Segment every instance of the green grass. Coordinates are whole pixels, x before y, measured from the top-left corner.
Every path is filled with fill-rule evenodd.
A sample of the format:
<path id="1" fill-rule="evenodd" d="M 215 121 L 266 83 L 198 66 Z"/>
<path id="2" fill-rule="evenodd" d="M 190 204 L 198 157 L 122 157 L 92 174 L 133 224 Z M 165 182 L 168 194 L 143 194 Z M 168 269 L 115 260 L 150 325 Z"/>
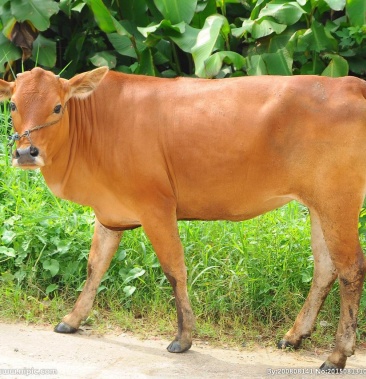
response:
<path id="1" fill-rule="evenodd" d="M 310 247 L 310 232 L 308 211 L 299 204 L 291 203 L 284 207 L 245 223 L 217 222 L 180 222 L 179 227 L 186 254 L 189 294 L 197 320 L 196 338 L 240 344 L 272 343 L 283 335 L 292 324 L 305 299 L 311 283 L 313 263 Z M 93 215 L 90 209 L 55 198 L 45 185 L 40 172 L 28 172 L 10 167 L 6 137 L 10 129 L 7 112 L 0 113 L 0 131 L 2 138 L 0 145 L 0 319 L 47 323 L 55 324 L 70 310 L 86 278 L 86 267 L 93 227 Z M 125 233 L 119 249 L 101 284 L 95 306 L 87 322 L 93 324 L 93 328 L 103 330 L 117 326 L 123 329 L 172 336 L 175 332 L 175 308 L 172 290 L 161 269 L 150 243 L 140 228 Z M 331 292 L 317 320 L 329 323 L 325 329 L 319 326 L 310 343 L 327 347 L 333 342 L 339 311 L 339 294 L 336 286 Z M 364 341 L 366 332 L 366 293 L 364 292 L 360 312 L 358 337 Z"/>

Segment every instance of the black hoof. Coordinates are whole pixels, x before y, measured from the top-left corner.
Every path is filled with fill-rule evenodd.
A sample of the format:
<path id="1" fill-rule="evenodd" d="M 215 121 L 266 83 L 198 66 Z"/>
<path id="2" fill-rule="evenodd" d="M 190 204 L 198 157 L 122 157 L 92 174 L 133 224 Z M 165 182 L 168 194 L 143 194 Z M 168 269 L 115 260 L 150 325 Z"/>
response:
<path id="1" fill-rule="evenodd" d="M 295 345 L 286 340 L 283 339 L 281 340 L 277 343 L 277 348 L 280 349 L 284 349 L 288 348 L 297 349 L 298 345 Z"/>
<path id="2" fill-rule="evenodd" d="M 330 374 L 340 374 L 343 368 L 344 367 L 340 368 L 338 367 L 334 364 L 328 361 L 326 361 L 320 366 L 320 370 L 325 373 Z"/>
<path id="3" fill-rule="evenodd" d="M 170 344 L 167 348 L 168 351 L 172 353 L 182 353 L 190 349 L 192 343 L 182 344 L 181 343 L 179 340 L 174 340 L 174 341 L 170 343 Z"/>
<path id="4" fill-rule="evenodd" d="M 71 326 L 63 322 L 60 322 L 54 329 L 55 332 L 60 333 L 69 334 L 76 333 L 78 329 Z"/>

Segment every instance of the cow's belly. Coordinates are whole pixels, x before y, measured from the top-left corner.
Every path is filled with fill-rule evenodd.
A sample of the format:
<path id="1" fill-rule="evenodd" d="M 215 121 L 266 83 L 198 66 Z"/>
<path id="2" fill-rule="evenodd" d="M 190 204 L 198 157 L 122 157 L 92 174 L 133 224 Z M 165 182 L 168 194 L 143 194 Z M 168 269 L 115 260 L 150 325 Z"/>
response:
<path id="1" fill-rule="evenodd" d="M 296 192 L 295 186 L 296 180 L 287 168 L 283 159 L 263 153 L 258 157 L 248 154 L 240 154 L 240 152 L 235 152 L 223 158 L 212 153 L 209 158 L 202 157 L 197 165 L 188 158 L 175 173 L 176 189 L 176 195 L 178 202 L 178 218 L 193 218 L 205 220 L 223 219 L 228 220 L 242 220 L 249 219 L 279 207 L 296 198 L 292 195 Z"/>
<path id="2" fill-rule="evenodd" d="M 256 196 L 249 199 L 248 197 L 236 198 L 230 198 L 224 199 L 215 197 L 207 198 L 204 194 L 200 194 L 201 201 L 183 201 L 179 202 L 177 212 L 177 218 L 180 220 L 219 220 L 240 221 L 250 219 L 280 207 L 295 199 L 290 195 L 286 196 L 266 197 L 261 198 Z"/>

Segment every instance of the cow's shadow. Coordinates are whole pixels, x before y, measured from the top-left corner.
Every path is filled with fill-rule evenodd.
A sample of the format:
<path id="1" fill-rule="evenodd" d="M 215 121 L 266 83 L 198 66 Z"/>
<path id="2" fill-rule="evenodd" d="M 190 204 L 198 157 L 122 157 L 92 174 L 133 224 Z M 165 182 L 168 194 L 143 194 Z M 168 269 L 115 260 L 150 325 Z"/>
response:
<path id="1" fill-rule="evenodd" d="M 210 348 L 200 348 L 194 345 L 190 350 L 182 354 L 170 353 L 164 348 L 170 344 L 166 340 L 166 345 L 154 346 L 147 341 L 136 341 L 127 337 L 126 340 L 106 335 L 97 339 L 102 343 L 121 349 L 121 363 L 124 359 L 123 354 L 123 350 L 127 350 L 134 353 L 136 357 L 141 357 L 144 362 L 145 370 L 148 370 L 149 375 L 157 375 L 157 377 L 167 377 L 181 374 L 183 378 L 187 377 L 194 378 L 212 377 L 213 378 L 228 378 L 267 377 L 271 375 L 269 370 L 287 368 L 282 359 L 276 362 L 275 358 L 271 358 L 271 353 L 262 353 L 261 357 L 255 358 L 255 354 L 251 352 L 223 351 L 223 356 L 220 356 L 217 349 L 213 354 Z M 298 360 L 298 367 L 304 367 L 304 361 L 306 366 L 315 369 L 321 365 L 322 361 L 313 357 L 306 360 Z M 77 338 L 95 338 L 94 336 L 90 336 L 77 334 Z M 298 354 L 293 352 L 288 353 L 284 352 L 284 356 L 294 354 Z M 234 359 L 230 359 L 230 354 L 236 355 Z M 277 378 L 281 378 L 281 375 L 276 375 Z M 171 371 L 174 366 L 174 373 Z M 310 360 L 311 366 L 308 365 Z"/>

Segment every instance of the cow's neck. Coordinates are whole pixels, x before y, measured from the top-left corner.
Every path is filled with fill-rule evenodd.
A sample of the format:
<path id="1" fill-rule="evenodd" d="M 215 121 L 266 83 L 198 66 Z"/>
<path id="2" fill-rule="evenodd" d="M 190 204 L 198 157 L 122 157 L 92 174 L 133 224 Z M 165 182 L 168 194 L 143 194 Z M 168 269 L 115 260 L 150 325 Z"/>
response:
<path id="1" fill-rule="evenodd" d="M 94 96 L 82 101 L 70 99 L 67 112 L 63 121 L 69 125 L 65 125 L 69 130 L 68 137 L 63 143 L 61 148 L 53 158 L 51 165 L 42 168 L 42 173 L 48 185 L 54 194 L 62 198 L 74 201 L 82 204 L 91 205 L 87 199 L 90 188 L 93 182 L 97 180 L 98 172 L 103 172 L 103 160 L 100 151 L 100 143 L 103 147 L 103 138 L 98 130 L 99 116 L 95 110 L 104 108 L 100 105 L 96 106 Z"/>

